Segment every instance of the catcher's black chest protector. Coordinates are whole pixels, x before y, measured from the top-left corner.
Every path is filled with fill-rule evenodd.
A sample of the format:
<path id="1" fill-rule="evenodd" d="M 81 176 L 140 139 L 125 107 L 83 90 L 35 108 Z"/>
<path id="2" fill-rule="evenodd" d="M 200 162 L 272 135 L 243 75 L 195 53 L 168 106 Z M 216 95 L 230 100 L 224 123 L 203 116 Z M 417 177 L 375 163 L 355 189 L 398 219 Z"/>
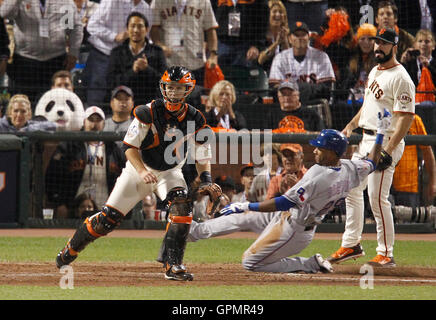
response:
<path id="1" fill-rule="evenodd" d="M 164 100 L 158 98 L 149 105 L 151 106 L 142 105 L 137 107 L 134 112 L 135 116 L 140 122 L 151 125 L 150 129 L 142 142 L 140 147 L 144 163 L 151 168 L 162 171 L 170 169 L 174 167 L 184 159 L 187 151 L 187 139 L 184 138 L 189 134 L 197 133 L 201 129 L 212 130 L 207 125 L 204 117 L 201 112 L 189 104 L 185 104 L 185 111 L 177 117 L 173 116 L 166 110 Z M 200 144 L 205 141 L 199 141 Z"/>

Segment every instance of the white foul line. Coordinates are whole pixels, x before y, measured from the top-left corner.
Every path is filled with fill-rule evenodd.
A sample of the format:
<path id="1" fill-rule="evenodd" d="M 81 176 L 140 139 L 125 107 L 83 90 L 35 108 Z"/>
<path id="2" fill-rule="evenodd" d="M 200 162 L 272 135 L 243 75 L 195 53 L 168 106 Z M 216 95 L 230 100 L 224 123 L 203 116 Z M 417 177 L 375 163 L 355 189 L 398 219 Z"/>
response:
<path id="1" fill-rule="evenodd" d="M 312 278 L 319 281 L 324 281 L 322 280 L 331 281 L 343 281 L 341 280 L 350 281 L 360 281 L 360 278 L 354 277 L 330 277 L 326 276 L 318 277 L 312 275 L 302 274 L 295 274 L 289 273 L 289 275 L 295 277 Z M 376 282 L 408 282 L 412 283 L 415 282 L 420 283 L 418 282 L 431 283 L 436 283 L 436 280 L 428 279 L 408 279 L 400 278 L 396 279 L 386 278 L 374 278 L 375 283 Z"/>

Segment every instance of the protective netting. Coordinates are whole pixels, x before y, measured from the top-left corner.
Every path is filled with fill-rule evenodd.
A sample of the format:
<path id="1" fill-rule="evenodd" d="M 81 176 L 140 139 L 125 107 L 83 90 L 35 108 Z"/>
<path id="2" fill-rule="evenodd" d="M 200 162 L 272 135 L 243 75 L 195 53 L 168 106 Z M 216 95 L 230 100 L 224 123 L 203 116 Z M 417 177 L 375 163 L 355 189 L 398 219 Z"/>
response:
<path id="1" fill-rule="evenodd" d="M 416 113 L 422 117 L 415 120 L 411 134 L 435 134 L 434 76 L 436 69 L 433 57 L 435 41 L 433 34 L 436 10 L 431 1 L 381 1 L 211 0 L 162 0 L 148 1 L 104 0 L 98 1 L 76 0 L 3 0 L 0 9 L 0 78 L 2 114 L 1 131 L 33 130 L 100 131 L 127 131 L 133 107 L 161 97 L 159 81 L 168 66 L 181 65 L 189 69 L 196 79 L 196 87 L 186 101 L 202 111 L 208 123 L 215 131 L 230 132 L 242 130 L 269 129 L 276 133 L 292 133 L 317 132 L 325 128 L 343 129 L 361 108 L 368 74 L 377 63 L 374 56 L 374 37 L 380 28 L 392 28 L 398 35 L 397 61 L 405 67 L 416 87 Z M 58 168 L 49 172 L 45 188 L 49 203 L 57 205 L 56 191 L 62 190 L 61 185 L 69 185 L 69 202 L 88 187 L 102 191 L 98 198 L 100 204 L 110 191 L 122 163 L 116 150 L 99 149 L 99 144 L 87 144 L 83 148 L 69 145 L 62 155 L 71 152 L 78 159 L 69 158 L 70 166 L 58 163 Z M 418 192 L 423 200 L 431 171 L 427 171 L 429 157 L 424 147 L 410 146 L 397 170 L 399 177 L 394 179 L 394 188 L 406 192 Z M 82 172 L 89 163 L 102 165 L 96 171 L 104 175 L 84 182 L 79 172 L 73 181 L 60 182 L 70 168 Z M 106 119 L 104 126 L 82 127 L 85 120 L 102 110 Z M 213 177 L 225 174 L 239 180 L 239 168 L 228 172 L 224 164 Z M 31 108 L 23 107 L 21 120 L 15 107 L 22 104 Z M 54 153 L 46 152 L 46 165 Z M 405 177 L 413 169 L 413 182 Z M 98 112 L 88 111 L 93 105 L 99 108 Z M 311 159 L 310 148 L 305 159 Z M 77 157 L 82 152 L 85 158 Z"/>

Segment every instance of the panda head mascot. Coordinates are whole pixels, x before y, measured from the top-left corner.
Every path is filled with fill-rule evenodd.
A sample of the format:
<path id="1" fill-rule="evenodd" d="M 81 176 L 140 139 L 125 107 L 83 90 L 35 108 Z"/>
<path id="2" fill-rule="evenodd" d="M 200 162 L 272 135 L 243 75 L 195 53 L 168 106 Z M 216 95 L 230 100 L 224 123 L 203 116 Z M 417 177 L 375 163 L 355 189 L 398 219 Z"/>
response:
<path id="1" fill-rule="evenodd" d="M 35 116 L 43 116 L 48 120 L 54 122 L 58 125 L 58 130 L 71 131 L 75 131 L 80 130 L 83 125 L 84 115 L 84 107 L 79 97 L 74 93 L 68 90 L 61 88 L 56 88 L 48 91 L 40 98 L 35 109 Z"/>

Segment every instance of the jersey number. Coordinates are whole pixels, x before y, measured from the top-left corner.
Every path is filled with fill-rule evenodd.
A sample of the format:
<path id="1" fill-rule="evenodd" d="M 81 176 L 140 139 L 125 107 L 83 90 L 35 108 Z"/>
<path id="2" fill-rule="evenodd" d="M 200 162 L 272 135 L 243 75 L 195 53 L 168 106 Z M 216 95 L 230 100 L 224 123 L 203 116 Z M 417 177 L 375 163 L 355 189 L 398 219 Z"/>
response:
<path id="1" fill-rule="evenodd" d="M 336 200 L 333 200 L 327 203 L 316 215 L 318 217 L 322 216 L 326 214 L 330 211 L 335 207 L 340 205 L 344 200 L 345 202 L 345 198 L 340 198 Z"/>

